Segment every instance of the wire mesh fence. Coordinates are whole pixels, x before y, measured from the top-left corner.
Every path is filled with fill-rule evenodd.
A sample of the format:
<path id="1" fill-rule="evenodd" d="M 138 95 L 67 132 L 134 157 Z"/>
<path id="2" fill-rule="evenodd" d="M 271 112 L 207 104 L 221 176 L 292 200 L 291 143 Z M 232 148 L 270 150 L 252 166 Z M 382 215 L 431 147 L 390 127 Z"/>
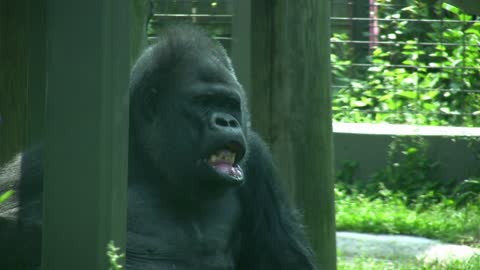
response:
<path id="1" fill-rule="evenodd" d="M 233 0 L 211 1 L 213 0 L 153 0 L 153 16 L 150 21 L 148 34 L 150 43 L 154 41 L 156 37 L 156 33 L 161 26 L 170 23 L 191 23 L 200 25 L 225 47 L 230 54 L 231 48 L 231 40 L 233 5 Z"/>
<path id="2" fill-rule="evenodd" d="M 480 126 L 480 19 L 440 0 L 419 1 L 415 0 L 332 0 L 331 20 L 332 28 L 331 48 L 333 102 L 333 116 L 335 121 L 352 122 L 398 123 L 420 125 L 463 126 Z M 233 6 L 235 0 L 214 1 L 210 0 L 154 0 L 154 15 L 150 23 L 149 37 L 153 42 L 157 28 L 168 22 L 192 22 L 202 26 L 225 46 L 229 53 L 231 49 L 231 37 Z"/>
<path id="3" fill-rule="evenodd" d="M 358 1 L 334 0 L 332 4 L 332 52 L 333 88 L 334 92 L 333 107 L 334 120 L 345 122 L 380 122 L 425 125 L 480 126 L 480 20 L 442 1 L 386 0 L 363 0 Z"/>

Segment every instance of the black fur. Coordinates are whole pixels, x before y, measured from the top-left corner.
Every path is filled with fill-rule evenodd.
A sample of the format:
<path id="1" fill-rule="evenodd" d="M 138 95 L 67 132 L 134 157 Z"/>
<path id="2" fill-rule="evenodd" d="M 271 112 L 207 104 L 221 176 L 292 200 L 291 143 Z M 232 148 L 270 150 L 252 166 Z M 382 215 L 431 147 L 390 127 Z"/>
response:
<path id="1" fill-rule="evenodd" d="M 223 48 L 199 29 L 188 26 L 174 26 L 164 29 L 158 42 L 144 52 L 132 70 L 130 86 L 130 121 L 127 256 L 126 270 L 166 269 L 196 269 L 277 270 L 288 269 L 309 270 L 316 269 L 311 251 L 295 215 L 279 187 L 278 179 L 268 148 L 251 128 L 245 93 L 236 78 L 230 61 Z M 4 167 L 0 175 L 0 192 L 12 189 L 16 190 L 15 195 L 0 205 L 0 269 L 33 269 L 39 265 L 41 220 L 42 164 L 41 146 L 17 157 Z M 236 174 L 221 174 L 204 161 L 219 149 L 229 149 L 237 154 L 239 167 L 243 169 L 243 180 Z"/>

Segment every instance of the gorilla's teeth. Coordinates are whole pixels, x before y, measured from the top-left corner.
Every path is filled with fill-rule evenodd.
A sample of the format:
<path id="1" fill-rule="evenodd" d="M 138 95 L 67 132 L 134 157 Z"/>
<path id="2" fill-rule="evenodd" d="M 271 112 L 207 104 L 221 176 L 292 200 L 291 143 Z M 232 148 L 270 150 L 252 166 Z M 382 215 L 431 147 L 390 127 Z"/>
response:
<path id="1" fill-rule="evenodd" d="M 235 154 L 232 152 L 228 150 L 223 150 L 221 151 L 220 152 L 220 159 L 231 164 L 233 164 L 235 160 Z"/>
<path id="2" fill-rule="evenodd" d="M 209 158 L 209 163 L 214 163 L 220 161 L 222 161 L 228 163 L 232 165 L 235 161 L 235 157 L 236 157 L 235 153 L 232 152 L 228 150 L 221 150 L 215 154 L 212 154 Z"/>
<path id="3" fill-rule="evenodd" d="M 212 154 L 209 159 L 209 163 L 214 163 L 218 161 L 219 159 L 220 158 L 216 156 L 218 155 Z"/>
<path id="4" fill-rule="evenodd" d="M 235 154 L 234 154 L 231 156 L 230 157 L 229 161 L 233 164 L 235 161 Z"/>

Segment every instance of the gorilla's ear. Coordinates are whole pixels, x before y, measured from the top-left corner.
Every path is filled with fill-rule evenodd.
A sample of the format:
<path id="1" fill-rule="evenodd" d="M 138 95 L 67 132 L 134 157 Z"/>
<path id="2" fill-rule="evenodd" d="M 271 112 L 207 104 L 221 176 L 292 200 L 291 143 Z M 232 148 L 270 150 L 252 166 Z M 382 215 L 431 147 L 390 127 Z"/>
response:
<path id="1" fill-rule="evenodd" d="M 157 112 L 156 103 L 157 103 L 158 95 L 158 90 L 155 88 L 151 88 L 147 90 L 146 90 L 143 96 L 142 104 L 141 109 L 142 113 L 146 120 L 151 121 L 152 121 Z"/>

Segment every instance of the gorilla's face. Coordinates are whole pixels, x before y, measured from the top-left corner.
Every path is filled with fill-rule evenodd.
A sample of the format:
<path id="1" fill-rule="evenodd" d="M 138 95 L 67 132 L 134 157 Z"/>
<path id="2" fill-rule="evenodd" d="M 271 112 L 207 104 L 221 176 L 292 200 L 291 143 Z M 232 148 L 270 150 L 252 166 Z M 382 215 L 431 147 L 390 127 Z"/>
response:
<path id="1" fill-rule="evenodd" d="M 211 191 L 220 191 L 229 186 L 236 186 L 244 182 L 243 161 L 247 151 L 246 134 L 247 130 L 244 94 L 232 71 L 214 59 L 205 58 L 186 59 L 174 69 L 169 76 L 161 76 L 152 78 L 148 86 L 144 88 L 141 101 L 140 120 L 135 120 L 137 143 L 141 145 L 142 151 L 157 173 L 163 177 L 158 181 L 166 181 L 177 190 L 188 192 Z"/>

